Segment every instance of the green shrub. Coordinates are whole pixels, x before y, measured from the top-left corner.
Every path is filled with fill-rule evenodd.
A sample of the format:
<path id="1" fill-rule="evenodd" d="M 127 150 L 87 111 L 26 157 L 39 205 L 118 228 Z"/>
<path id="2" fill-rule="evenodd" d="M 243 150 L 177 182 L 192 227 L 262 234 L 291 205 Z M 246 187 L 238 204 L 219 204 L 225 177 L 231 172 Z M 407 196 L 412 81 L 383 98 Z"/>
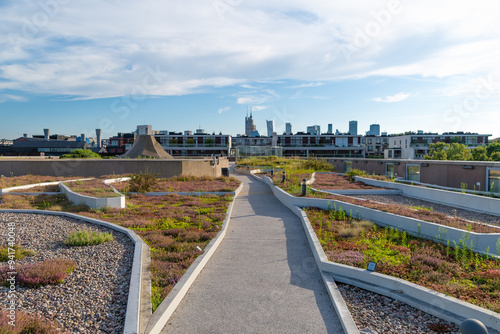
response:
<path id="1" fill-rule="evenodd" d="M 113 235 L 110 233 L 103 233 L 93 232 L 86 230 L 82 230 L 73 233 L 68 236 L 64 243 L 69 246 L 78 246 L 97 245 L 109 241 L 113 241 Z"/>
<path id="2" fill-rule="evenodd" d="M 88 149 L 77 149 L 70 152 L 72 153 L 62 155 L 60 158 L 63 159 L 100 159 L 101 157 L 99 154 L 95 153 Z"/>
<path id="3" fill-rule="evenodd" d="M 361 170 L 357 169 L 352 169 L 347 173 L 345 175 L 350 177 L 351 181 L 354 181 L 354 177 L 357 176 L 363 176 L 367 175 L 366 171 Z"/>
<path id="4" fill-rule="evenodd" d="M 20 260 L 27 256 L 31 256 L 35 254 L 33 251 L 25 249 L 20 246 L 16 244 L 11 249 L 13 248 L 15 250 L 15 254 L 10 254 L 11 256 L 14 255 L 14 260 Z M 6 262 L 10 260 L 9 256 L 8 247 L 1 246 L 0 249 L 0 262 Z"/>
<path id="5" fill-rule="evenodd" d="M 158 181 L 157 177 L 158 176 L 154 174 L 147 171 L 132 175 L 129 181 L 130 191 L 135 192 L 141 193 L 145 193 L 151 191 Z"/>
<path id="6" fill-rule="evenodd" d="M 315 157 L 309 157 L 308 159 L 302 162 L 300 167 L 304 169 L 312 169 L 315 171 L 335 171 L 335 166 L 334 166 L 326 161 L 327 160 L 318 159 Z"/>

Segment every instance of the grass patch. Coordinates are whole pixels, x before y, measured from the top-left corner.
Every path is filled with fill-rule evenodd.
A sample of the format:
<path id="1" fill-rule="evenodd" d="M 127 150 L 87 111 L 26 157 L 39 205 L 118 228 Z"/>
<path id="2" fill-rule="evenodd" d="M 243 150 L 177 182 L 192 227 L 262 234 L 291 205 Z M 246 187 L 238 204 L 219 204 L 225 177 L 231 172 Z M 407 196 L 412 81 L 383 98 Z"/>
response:
<path id="1" fill-rule="evenodd" d="M 10 312 L 6 310 L 0 310 L 0 333 L 5 334 L 26 334 L 30 333 L 37 334 L 59 334 L 63 332 L 61 327 L 42 317 L 41 316 L 17 310 L 16 311 L 15 326 L 8 324 L 13 320 L 7 316 L 9 316 Z"/>
<path id="2" fill-rule="evenodd" d="M 86 230 L 81 230 L 73 233 L 69 235 L 63 243 L 69 246 L 79 246 L 98 245 L 113 240 L 113 236 L 111 233 L 99 232 L 93 232 Z"/>
<path id="3" fill-rule="evenodd" d="M 106 184 L 102 180 L 96 179 L 92 179 L 94 180 L 78 181 L 63 183 L 71 190 L 79 194 L 87 196 L 101 198 L 117 197 L 121 196 L 115 192 L 112 187 Z"/>
<path id="4" fill-rule="evenodd" d="M 62 283 L 68 274 L 69 274 L 76 268 L 76 263 L 73 261 L 65 259 L 52 259 L 41 262 L 25 264 L 16 268 L 17 273 L 15 282 L 21 286 L 25 286 L 31 288 L 36 288 L 45 285 Z M 7 279 L 11 277 L 7 272 L 13 271 L 7 266 L 0 267 L 0 280 L 3 285 L 9 285 Z"/>
<path id="5" fill-rule="evenodd" d="M 336 210 L 323 210 L 309 207 L 306 212 L 322 246 L 329 260 L 365 269 L 369 261 L 377 262 L 377 272 L 403 279 L 462 300 L 500 313 L 500 260 L 487 255 L 481 255 L 472 251 L 472 247 L 468 233 L 464 232 L 462 240 L 456 245 L 444 245 L 412 236 L 403 231 L 391 228 L 382 228 L 370 222 L 356 220 L 350 217 L 340 208 Z"/>
<path id="6" fill-rule="evenodd" d="M 22 248 L 22 246 L 16 244 L 12 247 L 10 247 L 0 246 L 0 262 L 6 262 L 10 260 L 20 260 L 26 257 L 27 256 L 31 256 L 36 254 L 35 252 Z"/>

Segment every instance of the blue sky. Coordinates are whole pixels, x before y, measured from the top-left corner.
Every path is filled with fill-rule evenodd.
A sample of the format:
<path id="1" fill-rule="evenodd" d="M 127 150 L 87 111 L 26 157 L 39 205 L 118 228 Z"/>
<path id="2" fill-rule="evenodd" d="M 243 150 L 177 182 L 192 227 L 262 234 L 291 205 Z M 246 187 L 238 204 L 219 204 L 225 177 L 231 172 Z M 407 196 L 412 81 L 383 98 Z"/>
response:
<path id="1" fill-rule="evenodd" d="M 348 131 L 349 120 L 358 120 L 358 132 L 364 133 L 372 123 L 379 123 L 382 130 L 390 133 L 421 130 L 434 132 L 467 131 L 500 135 L 500 35 L 494 1 L 436 1 L 425 0 L 355 1 L 293 0 L 281 1 L 243 0 L 173 1 L 89 0 L 85 1 L 65 0 L 17 1 L 3 0 L 0 6 L 0 138 L 14 139 L 25 133 L 41 135 L 43 128 L 50 128 L 52 133 L 94 135 L 94 129 L 102 128 L 105 136 L 134 130 L 137 124 L 152 124 L 154 129 L 174 131 L 193 130 L 200 127 L 209 132 L 236 134 L 244 132 L 244 117 L 249 106 L 253 108 L 257 129 L 265 135 L 265 119 L 275 119 L 276 131 L 283 132 L 285 122 L 292 122 L 294 131 L 304 131 L 308 125 L 319 124 L 325 132 L 329 123 L 342 132 Z"/>

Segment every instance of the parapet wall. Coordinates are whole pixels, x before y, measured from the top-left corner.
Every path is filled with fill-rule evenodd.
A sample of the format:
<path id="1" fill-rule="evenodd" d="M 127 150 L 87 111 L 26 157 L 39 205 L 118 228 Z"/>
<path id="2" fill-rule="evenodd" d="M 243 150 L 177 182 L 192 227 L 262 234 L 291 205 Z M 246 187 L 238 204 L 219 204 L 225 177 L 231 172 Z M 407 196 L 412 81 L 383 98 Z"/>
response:
<path id="1" fill-rule="evenodd" d="M 152 173 L 159 174 L 163 177 L 170 177 L 179 175 L 194 176 L 205 176 L 218 177 L 222 175 L 222 168 L 227 167 L 228 163 L 227 158 L 219 158 L 210 159 L 189 159 L 183 160 L 179 159 L 171 160 L 147 159 L 49 159 L 42 160 L 38 159 L 0 159 L 0 175 L 9 176 L 18 176 L 30 174 L 36 175 L 57 176 L 69 176 L 98 177 L 104 175 L 145 172 L 146 170 Z"/>

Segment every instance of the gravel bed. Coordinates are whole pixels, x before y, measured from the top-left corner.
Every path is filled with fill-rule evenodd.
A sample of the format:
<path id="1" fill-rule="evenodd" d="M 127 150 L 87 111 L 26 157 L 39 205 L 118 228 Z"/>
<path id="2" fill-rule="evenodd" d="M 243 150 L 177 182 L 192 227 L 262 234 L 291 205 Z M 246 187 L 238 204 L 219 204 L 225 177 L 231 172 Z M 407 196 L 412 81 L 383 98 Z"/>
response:
<path id="1" fill-rule="evenodd" d="M 357 287 L 349 285 L 336 283 L 346 303 L 357 326 L 361 333 L 369 333 L 373 334 L 388 333 L 408 334 L 425 333 L 458 333 L 459 329 L 457 325 L 443 320 L 421 311 L 394 299 L 361 289 Z"/>
<path id="2" fill-rule="evenodd" d="M 497 226 L 500 226 L 500 217 L 488 214 L 457 208 L 451 206 L 439 204 L 433 202 L 412 198 L 402 195 L 356 195 L 352 197 L 374 201 L 382 203 L 420 207 L 424 206 L 429 208 L 432 207 L 433 211 L 442 213 L 453 217 L 457 216 L 466 220 L 480 222 Z"/>
<path id="3" fill-rule="evenodd" d="M 76 269 L 60 284 L 43 286 L 36 289 L 17 287 L 16 296 L 17 309 L 38 313 L 49 319 L 58 323 L 69 333 L 123 333 L 134 247 L 133 241 L 124 234 L 108 228 L 73 219 L 55 216 L 30 214 L 0 213 L 0 245 L 7 245 L 7 223 L 15 222 L 16 243 L 20 244 L 23 248 L 38 252 L 36 255 L 16 261 L 16 265 L 56 258 L 71 259 L 77 263 Z M 108 232 L 113 234 L 114 240 L 100 245 L 79 247 L 66 247 L 62 242 L 69 233 L 83 229 L 100 232 Z M 8 302 L 6 288 L 1 288 L 0 293 L 0 307 L 5 307 Z"/>

